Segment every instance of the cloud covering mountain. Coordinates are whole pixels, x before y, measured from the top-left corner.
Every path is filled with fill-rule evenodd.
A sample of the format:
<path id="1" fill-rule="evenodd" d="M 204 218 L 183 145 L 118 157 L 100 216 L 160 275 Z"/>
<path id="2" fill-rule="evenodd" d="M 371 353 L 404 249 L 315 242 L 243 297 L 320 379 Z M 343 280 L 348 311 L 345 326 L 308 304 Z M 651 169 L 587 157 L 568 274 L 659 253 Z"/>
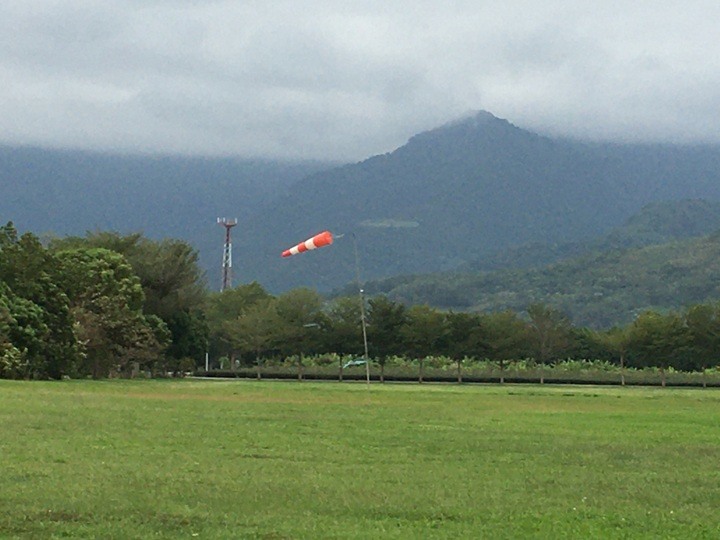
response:
<path id="1" fill-rule="evenodd" d="M 619 2 L 516 1 L 392 2 L 373 0 L 356 2 L 321 0 L 236 1 L 39 0 L 31 2 L 3 2 L 0 10 L 0 143 L 138 152 L 357 160 L 397 148 L 410 136 L 471 110 L 485 109 L 533 131 L 554 135 L 626 140 L 720 142 L 720 42 L 717 37 L 720 4 L 711 1 Z"/>
<path id="2" fill-rule="evenodd" d="M 323 250 L 291 261 L 279 260 L 278 254 L 291 243 L 327 228 L 339 233 L 353 233 L 360 243 L 364 276 L 371 278 L 451 269 L 511 247 L 531 243 L 562 243 L 588 239 L 605 233 L 651 202 L 692 198 L 720 199 L 720 146 L 685 146 L 583 143 L 536 135 L 484 111 L 462 120 L 416 135 L 399 149 L 355 164 L 320 172 L 299 182 L 269 204 L 241 220 L 236 236 L 238 251 L 237 275 L 244 280 L 256 279 L 276 290 L 303 285 L 328 289 L 352 281 L 354 272 L 351 240 L 336 243 L 331 254 Z"/>

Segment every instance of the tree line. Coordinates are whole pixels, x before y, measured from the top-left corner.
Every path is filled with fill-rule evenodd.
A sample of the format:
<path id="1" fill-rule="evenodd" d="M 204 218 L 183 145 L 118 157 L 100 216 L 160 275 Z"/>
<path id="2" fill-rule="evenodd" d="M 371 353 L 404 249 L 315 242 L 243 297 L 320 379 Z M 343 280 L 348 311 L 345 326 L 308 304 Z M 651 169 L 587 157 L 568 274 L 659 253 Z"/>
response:
<path id="1" fill-rule="evenodd" d="M 0 377 L 28 379 L 123 376 L 138 370 L 160 373 L 192 371 L 204 364 L 205 354 L 226 358 L 231 367 L 260 365 L 265 359 L 334 353 L 361 357 L 364 353 L 361 321 L 362 311 L 366 314 L 369 355 L 382 371 L 388 358 L 402 356 L 419 360 L 432 356 L 444 356 L 460 362 L 466 359 L 488 359 L 500 365 L 521 358 L 541 366 L 568 359 L 600 359 L 625 367 L 655 367 L 661 370 L 700 371 L 717 364 L 716 351 L 720 350 L 720 304 L 696 304 L 680 312 L 644 311 L 629 324 L 598 331 L 576 326 L 560 311 L 541 303 L 532 304 L 522 312 L 507 310 L 487 313 L 447 312 L 424 305 L 407 306 L 381 295 L 367 299 L 363 311 L 358 294 L 328 300 L 312 289 L 302 288 L 273 296 L 255 281 L 216 293 L 208 292 L 198 265 L 197 251 L 180 240 L 153 241 L 138 234 L 124 235 L 106 232 L 89 233 L 84 237 L 55 238 L 45 245 L 31 233 L 19 234 L 10 222 L 0 229 Z"/>
<path id="2" fill-rule="evenodd" d="M 544 304 L 531 304 L 523 314 L 509 310 L 487 313 L 447 312 L 424 305 L 408 306 L 377 295 L 367 301 L 367 327 L 369 356 L 379 367 L 381 380 L 386 362 L 391 358 L 402 357 L 422 363 L 425 358 L 446 357 L 459 363 L 472 359 L 494 361 L 501 371 L 512 361 L 524 360 L 525 365 L 550 365 L 570 359 L 600 360 L 616 364 L 620 368 L 658 368 L 664 378 L 668 370 L 692 372 L 703 371 L 718 364 L 717 352 L 720 348 L 720 304 L 697 304 L 682 312 L 644 311 L 630 324 L 602 330 L 574 326 L 562 312 Z M 218 322 L 220 312 L 225 323 L 210 325 L 217 334 L 211 340 L 218 348 L 214 354 L 229 356 L 232 365 L 250 366 L 260 364 L 266 359 L 297 355 L 314 356 L 332 353 L 361 356 L 363 352 L 360 303 L 357 296 L 343 297 L 326 302 L 313 290 L 297 289 L 277 297 L 267 294 L 256 282 L 215 296 L 214 307 L 220 311 L 208 313 L 208 320 Z"/>
<path id="3" fill-rule="evenodd" d="M 178 240 L 151 241 L 138 234 L 124 236 L 114 233 L 93 233 L 84 238 L 74 237 L 53 240 L 45 247 L 33 233 L 19 235 L 12 222 L 0 227 L 0 377 L 36 379 L 91 376 L 97 378 L 128 373 L 133 367 L 152 371 L 177 370 L 185 359 L 197 357 L 206 350 L 208 330 L 204 321 L 203 306 L 206 295 L 197 261 L 197 253 L 187 244 Z"/>

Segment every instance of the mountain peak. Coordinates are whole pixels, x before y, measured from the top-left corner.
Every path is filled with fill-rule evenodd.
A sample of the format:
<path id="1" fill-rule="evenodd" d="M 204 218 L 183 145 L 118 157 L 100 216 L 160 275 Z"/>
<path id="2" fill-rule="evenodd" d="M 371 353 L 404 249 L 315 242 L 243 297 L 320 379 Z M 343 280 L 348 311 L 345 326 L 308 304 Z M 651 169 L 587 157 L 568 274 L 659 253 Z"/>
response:
<path id="1" fill-rule="evenodd" d="M 436 136 L 456 132 L 466 133 L 469 132 L 477 132 L 493 130 L 505 130 L 522 131 L 508 121 L 497 117 L 491 113 L 483 110 L 472 112 L 445 123 L 437 127 L 421 133 L 412 138 L 428 136 L 432 138 Z"/>
<path id="2" fill-rule="evenodd" d="M 486 144 L 498 144 L 502 142 L 523 140 L 538 137 L 534 134 L 523 130 L 506 120 L 496 117 L 492 113 L 480 110 L 472 112 L 432 129 L 418 134 L 410 138 L 407 146 L 413 147 L 418 144 L 424 147 L 429 146 L 436 148 L 455 148 L 459 145 L 465 147 L 476 147 Z"/>
<path id="3" fill-rule="evenodd" d="M 470 112 L 454 120 L 452 120 L 442 125 L 439 129 L 461 125 L 466 126 L 473 126 L 475 127 L 489 124 L 493 122 L 509 123 L 507 121 L 499 118 L 487 111 L 480 110 Z"/>

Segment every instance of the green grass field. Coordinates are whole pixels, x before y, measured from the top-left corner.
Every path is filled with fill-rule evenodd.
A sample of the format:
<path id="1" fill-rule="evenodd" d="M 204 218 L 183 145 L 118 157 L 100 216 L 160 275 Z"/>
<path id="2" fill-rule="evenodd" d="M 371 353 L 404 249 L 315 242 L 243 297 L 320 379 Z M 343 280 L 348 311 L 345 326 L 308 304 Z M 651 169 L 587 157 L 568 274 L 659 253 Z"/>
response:
<path id="1" fill-rule="evenodd" d="M 402 385 L 277 382 L 271 381 L 110 381 L 20 382 L 0 381 L 0 538 L 88 537 L 115 538 L 720 538 L 720 391 L 593 387 Z"/>

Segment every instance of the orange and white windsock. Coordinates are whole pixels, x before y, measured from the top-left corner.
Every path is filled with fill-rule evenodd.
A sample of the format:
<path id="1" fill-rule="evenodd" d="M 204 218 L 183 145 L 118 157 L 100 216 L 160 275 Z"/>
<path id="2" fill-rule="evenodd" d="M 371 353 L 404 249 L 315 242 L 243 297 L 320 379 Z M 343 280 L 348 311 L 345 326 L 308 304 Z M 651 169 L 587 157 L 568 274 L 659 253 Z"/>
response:
<path id="1" fill-rule="evenodd" d="M 282 252 L 282 257 L 287 257 L 310 250 L 312 250 L 329 245 L 333 243 L 333 235 L 328 231 L 324 231 L 305 241 L 300 243 L 293 247 Z"/>

